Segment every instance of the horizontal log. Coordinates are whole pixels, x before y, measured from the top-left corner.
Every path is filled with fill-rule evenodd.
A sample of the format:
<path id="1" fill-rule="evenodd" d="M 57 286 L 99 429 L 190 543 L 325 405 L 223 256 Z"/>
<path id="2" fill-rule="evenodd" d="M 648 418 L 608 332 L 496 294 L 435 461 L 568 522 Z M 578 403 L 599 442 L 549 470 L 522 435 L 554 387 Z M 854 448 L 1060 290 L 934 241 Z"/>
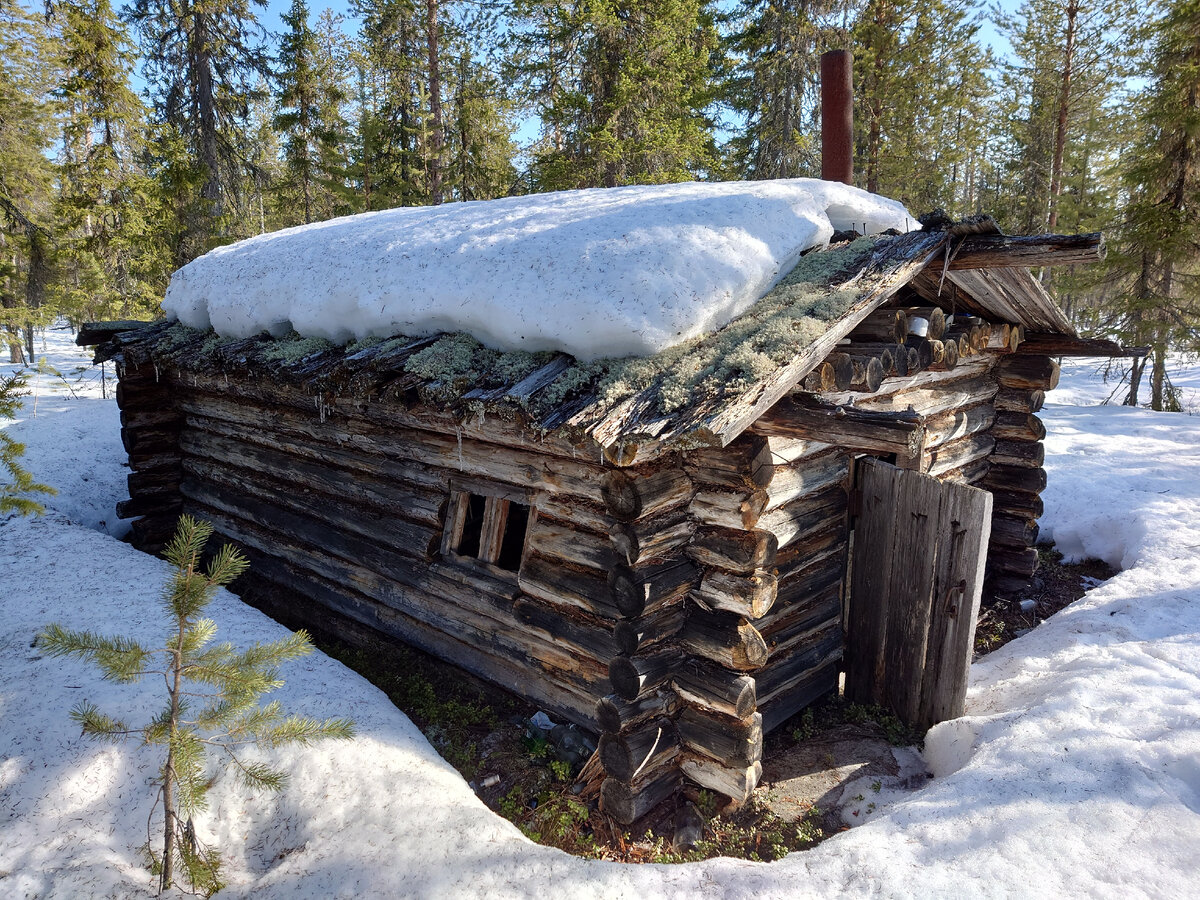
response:
<path id="1" fill-rule="evenodd" d="M 1003 490 L 1030 493 L 1039 493 L 1046 488 L 1047 480 L 1046 471 L 1042 468 L 1017 467 L 1011 466 L 993 465 L 983 485 L 992 492 Z"/>
<path id="2" fill-rule="evenodd" d="M 913 355 L 903 342 L 882 342 L 864 341 L 846 345 L 848 350 L 858 355 L 878 358 L 885 377 L 906 376 L 910 373 L 910 355 Z M 816 387 L 811 391 L 825 393 L 838 391 L 836 384 Z"/>
<path id="3" fill-rule="evenodd" d="M 121 410 L 119 415 L 120 423 L 123 428 L 139 429 L 144 428 L 178 428 L 182 423 L 183 417 L 180 411 L 169 405 L 149 405 L 140 403 L 127 409 Z"/>
<path id="4" fill-rule="evenodd" d="M 734 671 L 752 671 L 766 664 L 769 655 L 767 645 L 759 631 L 743 617 L 720 612 L 714 613 L 697 608 L 692 610 L 685 625 L 678 636 L 679 644 L 686 650 Z"/>
<path id="5" fill-rule="evenodd" d="M 777 576 L 780 582 L 780 591 L 785 603 L 795 590 L 790 582 L 799 577 L 811 567 L 826 560 L 829 555 L 843 553 L 848 540 L 849 531 L 847 521 L 843 518 L 830 521 L 826 527 L 816 529 L 793 542 L 777 559 Z"/>
<path id="6" fill-rule="evenodd" d="M 598 694 L 594 688 L 583 689 L 570 677 L 564 677 L 556 668 L 509 655 L 500 655 L 488 644 L 462 642 L 438 625 L 429 625 L 352 588 L 347 581 L 334 581 L 313 572 L 303 554 L 297 563 L 271 555 L 238 541 L 239 549 L 251 560 L 250 579 L 266 578 L 283 588 L 281 597 L 269 611 L 277 617 L 286 618 L 290 627 L 304 627 L 333 633 L 353 643 L 355 626 L 407 643 L 532 701 L 539 707 L 588 729 L 594 728 L 593 712 Z M 224 537 L 233 537 L 217 519 L 212 521 Z M 233 585 L 240 592 L 247 575 Z M 202 508 L 191 510 L 205 517 Z"/>
<path id="7" fill-rule="evenodd" d="M 630 566 L 667 558 L 689 544 L 695 531 L 695 524 L 690 517 L 686 508 L 677 508 L 658 516 L 644 518 L 632 523 L 617 523 L 609 529 L 609 538 L 620 561 Z"/>
<path id="8" fill-rule="evenodd" d="M 608 511 L 619 521 L 632 521 L 689 501 L 693 492 L 692 482 L 683 470 L 672 467 L 664 467 L 648 472 L 632 469 L 609 470 L 605 475 L 602 484 L 602 494 Z"/>
<path id="9" fill-rule="evenodd" d="M 993 573 L 1011 575 L 1026 579 L 1031 578 L 1036 572 L 1039 566 L 1039 560 L 1037 552 L 1033 547 L 1010 547 L 998 544 L 989 546 L 987 562 L 988 570 Z"/>
<path id="10" fill-rule="evenodd" d="M 1081 235 L 1044 235 L 1014 236 L 994 234 L 969 236 L 964 238 L 951 258 L 949 266 L 951 270 L 994 268 L 1034 268 L 1095 263 L 1103 259 L 1106 251 L 1103 236 L 1098 232 Z"/>
<path id="11" fill-rule="evenodd" d="M 626 733 L 602 735 L 598 747 L 601 763 L 608 776 L 627 783 L 671 764 L 679 757 L 679 741 L 673 723 L 667 718 L 656 718 Z"/>
<path id="12" fill-rule="evenodd" d="M 775 564 L 778 542 L 774 534 L 766 530 L 747 531 L 709 526 L 698 528 L 687 550 L 688 556 L 699 565 L 718 568 L 737 573 L 750 573 L 758 569 L 771 568 Z"/>
<path id="13" fill-rule="evenodd" d="M 995 462 L 994 451 L 997 441 L 990 433 L 975 433 L 944 444 L 934 449 L 931 454 L 929 466 L 925 470 L 926 474 L 935 477 L 940 477 L 952 471 L 960 469 L 982 459 L 990 458 Z"/>
<path id="14" fill-rule="evenodd" d="M 753 677 L 729 670 L 703 660 L 689 660 L 672 674 L 672 684 L 681 701 L 712 713 L 727 715 L 739 720 L 745 720 L 754 714 L 756 705 L 756 685 Z"/>
<path id="15" fill-rule="evenodd" d="M 176 426 L 138 428 L 121 428 L 121 436 L 122 444 L 127 453 L 131 454 L 162 453 L 170 453 L 178 447 L 180 432 L 180 427 Z"/>
<path id="16" fill-rule="evenodd" d="M 685 600 L 682 599 L 660 607 L 653 612 L 636 618 L 619 620 L 612 628 L 612 636 L 618 652 L 627 655 L 643 652 L 656 645 L 673 638 L 678 634 L 689 614 L 688 606 Z"/>
<path id="17" fill-rule="evenodd" d="M 880 359 L 874 356 L 854 356 L 850 357 L 853 368 L 853 373 L 849 387 L 850 391 L 872 393 L 879 389 L 886 374 Z"/>
<path id="18" fill-rule="evenodd" d="M 727 490 L 701 490 L 696 493 L 689 507 L 690 514 L 701 524 L 727 528 L 749 530 L 754 528 L 770 500 L 770 496 L 765 489 L 757 488 L 750 490 L 735 491 Z"/>
<path id="19" fill-rule="evenodd" d="M 131 472 L 127 475 L 127 486 L 131 497 L 152 494 L 165 494 L 176 493 L 183 475 L 182 467 L 178 463 L 174 465 L 145 471 Z"/>
<path id="20" fill-rule="evenodd" d="M 130 468 L 133 472 L 158 472 L 166 470 L 177 470 L 180 465 L 180 453 L 178 447 L 174 447 L 164 452 L 130 453 L 127 461 Z"/>
<path id="21" fill-rule="evenodd" d="M 580 566 L 602 570 L 607 570 L 617 564 L 619 558 L 616 550 L 609 539 L 561 523 L 539 514 L 528 527 L 526 542 L 527 549 L 545 559 L 562 561 Z"/>
<path id="22" fill-rule="evenodd" d="M 1064 356 L 1079 357 L 1141 357 L 1149 354 L 1150 347 L 1124 347 L 1108 339 L 1082 338 L 1059 334 L 1030 332 L 1026 334 L 1018 352 L 1060 357 Z"/>
<path id="23" fill-rule="evenodd" d="M 806 601 L 810 597 L 826 591 L 830 586 L 839 584 L 845 576 L 846 567 L 847 533 L 842 531 L 825 549 L 816 550 L 808 559 L 799 558 L 780 580 L 777 602 L 771 613 L 761 619 L 755 626 L 770 631 L 773 623 L 779 617 L 788 615 L 795 604 Z"/>
<path id="24" fill-rule="evenodd" d="M 835 484 L 826 489 L 782 506 L 763 517 L 759 522 L 760 529 L 774 535 L 782 551 L 811 533 L 814 529 L 827 526 L 832 522 L 845 517 L 848 507 L 848 496 L 841 484 Z M 781 564 L 777 555 L 776 563 Z"/>
<path id="25" fill-rule="evenodd" d="M 537 493 L 535 501 L 538 517 L 549 517 L 562 523 L 600 535 L 606 535 L 619 524 L 600 504 L 563 494 Z"/>
<path id="26" fill-rule="evenodd" d="M 209 432 L 189 428 L 180 438 L 180 449 L 190 456 L 260 474 L 278 485 L 289 485 L 295 491 L 316 490 L 342 503 L 348 502 L 390 517 L 398 514 L 404 519 L 436 528 L 441 527 L 445 517 L 447 491 L 442 486 L 432 489 L 396 482 L 388 478 L 340 468 L 334 461 L 319 461 Z"/>
<path id="27" fill-rule="evenodd" d="M 851 357 L 845 353 L 838 351 L 830 354 L 826 360 L 832 367 L 834 375 L 834 384 L 836 389 L 840 391 L 850 390 L 854 372 Z"/>
<path id="28" fill-rule="evenodd" d="M 945 341 L 935 340 L 931 341 L 934 358 L 927 370 L 932 371 L 950 371 L 957 368 L 960 358 L 959 345 L 953 341 Z"/>
<path id="29" fill-rule="evenodd" d="M 991 458 L 992 464 L 1022 467 L 1039 467 L 1043 465 L 1045 457 L 1045 445 L 1039 441 L 1009 440 L 997 440 Z"/>
<path id="30" fill-rule="evenodd" d="M 1059 383 L 1060 369 L 1057 363 L 1048 356 L 1030 355 L 1019 353 L 1001 358 L 996 368 L 997 380 L 1002 387 L 1032 391 L 1038 390 L 1047 391 L 1056 387 Z"/>
<path id="31" fill-rule="evenodd" d="M 1044 513 L 1044 502 L 1038 494 L 1021 491 L 1012 491 L 993 488 L 988 488 L 993 496 L 993 512 L 1002 512 L 1037 519 Z"/>
<path id="32" fill-rule="evenodd" d="M 135 519 L 131 523 L 131 533 L 134 546 L 146 552 L 155 552 L 149 548 L 158 548 L 167 543 L 175 533 L 179 516 L 175 511 L 148 515 Z"/>
<path id="33" fill-rule="evenodd" d="M 622 824 L 630 825 L 650 812 L 660 803 L 675 795 L 681 785 L 681 775 L 677 767 L 666 767 L 640 779 L 631 785 L 614 778 L 606 778 L 601 786 L 600 799 L 600 809 Z"/>
<path id="34" fill-rule="evenodd" d="M 911 353 L 909 357 L 910 372 L 923 370 L 929 367 L 933 360 L 933 350 L 930 338 L 910 335 L 904 341 L 905 346 L 916 353 L 916 361 L 914 366 Z"/>
<path id="35" fill-rule="evenodd" d="M 802 389 L 809 392 L 815 392 L 832 391 L 837 389 L 835 372 L 832 364 L 826 361 L 820 361 L 813 369 L 801 382 Z"/>
<path id="36" fill-rule="evenodd" d="M 885 307 L 873 311 L 850 332 L 851 340 L 864 340 L 894 343 L 902 341 L 909 331 L 906 310 L 890 307 Z"/>
<path id="37" fill-rule="evenodd" d="M 831 486 L 844 484 L 849 474 L 849 455 L 834 448 L 822 454 L 801 458 L 787 465 L 776 466 L 774 479 L 766 489 L 769 499 L 764 513 L 768 518 L 771 512 L 802 497 L 813 495 Z"/>
<path id="38" fill-rule="evenodd" d="M 169 494 L 144 494 L 128 499 L 117 502 L 115 506 L 117 518 L 122 520 L 143 516 L 163 516 L 178 515 L 182 504 L 182 498 L 176 493 Z"/>
<path id="39" fill-rule="evenodd" d="M 731 799 L 736 804 L 742 804 L 747 800 L 762 778 L 762 768 L 761 761 L 747 767 L 730 767 L 708 757 L 692 753 L 685 753 L 680 758 L 679 764 L 683 775 L 701 787 L 715 792 Z"/>
<path id="40" fill-rule="evenodd" d="M 853 404 L 861 409 L 883 412 L 904 412 L 910 410 L 920 416 L 930 416 L 993 399 L 997 392 L 998 386 L 993 375 L 996 358 L 991 356 L 982 356 L 960 361 L 953 371 L 923 371 L 909 377 L 886 380 L 877 393 L 871 395 L 825 394 L 820 399 L 824 402 L 833 405 Z"/>
<path id="41" fill-rule="evenodd" d="M 623 615 L 611 589 L 608 577 L 600 571 L 566 566 L 554 560 L 544 558 L 535 553 L 526 553 L 517 575 L 517 582 L 521 591 L 552 604 L 574 607 L 602 619 L 615 621 Z"/>
<path id="42" fill-rule="evenodd" d="M 793 643 L 791 653 L 782 654 L 756 676 L 760 708 L 804 681 L 814 671 L 822 668 L 840 659 L 843 652 L 843 636 L 840 618 L 812 631 L 807 640 Z"/>
<path id="43" fill-rule="evenodd" d="M 660 688 L 659 690 L 648 692 L 636 700 L 630 702 L 616 694 L 609 694 L 597 701 L 595 709 L 595 719 L 602 731 L 615 734 L 634 728 L 650 719 L 662 716 L 670 718 L 678 711 L 680 701 L 677 693 L 669 688 Z"/>
<path id="44" fill-rule="evenodd" d="M 1046 428 L 1043 422 L 1035 415 L 1031 413 L 1007 412 L 998 412 L 991 431 L 992 435 L 999 440 L 1012 441 L 1038 442 L 1044 439 L 1046 435 Z"/>
<path id="45" fill-rule="evenodd" d="M 880 413 L 842 406 L 834 407 L 803 401 L 796 397 L 785 397 L 751 427 L 756 433 L 820 441 L 855 450 L 916 456 L 922 450 L 925 433 L 924 425 L 919 416 L 903 412 Z"/>
<path id="46" fill-rule="evenodd" d="M 710 569 L 705 572 L 698 587 L 692 591 L 691 597 L 703 608 L 734 613 L 753 620 L 765 614 L 775 602 L 778 586 L 776 576 L 765 569 L 751 574 L 736 574 Z"/>
<path id="47" fill-rule="evenodd" d="M 756 713 L 746 720 L 739 720 L 724 716 L 712 715 L 686 704 L 681 710 L 676 720 L 676 725 L 681 743 L 688 749 L 732 767 L 748 767 L 761 760 L 763 734 L 760 714 Z"/>
<path id="48" fill-rule="evenodd" d="M 765 487 L 771 481 L 773 470 L 769 441 L 763 436 L 745 432 L 725 448 L 701 448 L 686 452 L 684 456 L 684 469 L 692 480 L 699 485 L 739 488 Z"/>
<path id="49" fill-rule="evenodd" d="M 770 650 L 773 662 L 790 656 L 802 636 L 827 627 L 832 620 L 840 618 L 842 612 L 841 589 L 841 569 L 833 572 L 832 576 L 817 581 L 818 570 L 813 572 L 814 586 L 810 589 L 795 593 L 789 603 L 761 625 L 763 638 Z M 842 562 L 839 554 L 835 561 Z"/>
<path id="50" fill-rule="evenodd" d="M 1035 413 L 1041 410 L 1044 404 L 1045 394 L 1043 390 L 1031 390 L 1008 388 L 1001 388 L 995 398 L 995 408 L 999 411 L 1008 411 L 1026 413 Z"/>
<path id="51" fill-rule="evenodd" d="M 668 646 L 651 653 L 637 655 L 632 657 L 622 656 L 615 657 L 610 661 L 608 669 L 612 692 L 629 701 L 635 701 L 646 692 L 654 690 L 667 680 L 683 659 L 681 652 L 676 648 Z"/>
<path id="52" fill-rule="evenodd" d="M 1011 325 L 1004 323 L 991 325 L 987 343 L 985 349 L 998 351 L 1002 353 L 1010 353 L 1015 352 L 1020 342 L 1020 330 L 1014 330 Z"/>
<path id="53" fill-rule="evenodd" d="M 995 419 L 995 409 L 987 402 L 975 406 L 963 408 L 932 417 L 926 423 L 927 432 L 926 447 L 932 449 L 960 438 L 989 430 L 993 426 Z"/>
<path id="54" fill-rule="evenodd" d="M 996 573 L 989 576 L 987 580 L 987 589 L 992 596 L 1003 598 L 1019 595 L 1027 591 L 1030 586 L 1031 576 L 1017 575 L 1002 573 Z"/>
<path id="55" fill-rule="evenodd" d="M 1039 528 L 1035 520 L 1024 517 L 1002 513 L 993 515 L 992 520 L 990 541 L 993 545 L 1020 548 L 1030 547 L 1036 543 Z"/>
<path id="56" fill-rule="evenodd" d="M 607 660 L 620 651 L 604 622 L 592 619 L 579 618 L 566 614 L 559 608 L 552 607 L 526 597 L 518 597 L 512 608 L 512 616 L 517 623 L 547 641 L 582 648 L 593 660 Z"/>
<path id="57" fill-rule="evenodd" d="M 800 711 L 827 696 L 837 694 L 839 680 L 840 654 L 826 664 L 797 679 L 786 691 L 777 694 L 762 709 L 764 733 L 770 733 Z"/>
<path id="58" fill-rule="evenodd" d="M 631 619 L 654 611 L 660 607 L 682 597 L 699 582 L 700 572 L 689 559 L 669 559 L 634 568 L 618 564 L 611 571 L 607 580 L 613 600 L 622 615 Z"/>

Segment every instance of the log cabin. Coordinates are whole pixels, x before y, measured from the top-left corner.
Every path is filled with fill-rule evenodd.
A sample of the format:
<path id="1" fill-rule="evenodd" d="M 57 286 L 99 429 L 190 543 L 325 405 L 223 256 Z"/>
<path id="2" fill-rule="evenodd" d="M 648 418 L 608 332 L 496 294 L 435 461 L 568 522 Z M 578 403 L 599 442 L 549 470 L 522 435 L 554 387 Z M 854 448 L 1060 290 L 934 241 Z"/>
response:
<path id="1" fill-rule="evenodd" d="M 159 553 L 183 512 L 205 519 L 252 559 L 241 590 L 286 621 L 346 635 L 370 633 L 418 646 L 600 735 L 601 807 L 625 824 L 640 818 L 688 782 L 743 802 L 760 779 L 763 736 L 843 684 L 848 699 L 887 705 L 909 723 L 926 726 L 961 714 L 984 578 L 999 592 L 1020 590 L 1035 572 L 1045 429 L 1036 414 L 1058 378 L 1057 355 L 1123 355 L 1112 342 L 1081 339 L 1029 269 L 1092 262 L 1104 253 L 1100 235 L 1009 237 L 979 218 L 923 231 L 866 238 L 846 233 L 803 257 L 792 272 L 745 315 L 677 352 L 627 368 L 583 365 L 563 353 L 500 355 L 459 334 L 338 344 L 265 334 L 230 341 L 171 322 L 86 330 L 79 338 L 117 365 L 123 442 L 129 456 L 129 498 L 118 505 L 139 548 Z"/>

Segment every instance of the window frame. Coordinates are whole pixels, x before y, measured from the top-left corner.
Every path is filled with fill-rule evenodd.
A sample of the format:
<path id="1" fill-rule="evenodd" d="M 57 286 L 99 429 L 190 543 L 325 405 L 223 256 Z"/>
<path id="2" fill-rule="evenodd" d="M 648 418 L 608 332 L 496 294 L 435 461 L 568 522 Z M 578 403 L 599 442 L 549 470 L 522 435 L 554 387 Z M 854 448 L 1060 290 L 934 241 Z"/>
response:
<path id="1" fill-rule="evenodd" d="M 498 578 L 515 582 L 529 550 L 529 539 L 536 517 L 536 509 L 529 493 L 520 489 L 474 480 L 454 479 L 450 481 L 450 498 L 447 510 L 440 553 L 444 560 L 474 569 L 481 569 Z M 509 512 L 513 502 L 528 508 L 526 525 L 521 538 L 521 553 L 515 570 L 502 568 L 497 564 L 502 550 Z M 458 548 L 462 541 L 471 495 L 482 497 L 485 502 L 477 556 L 459 554 Z"/>

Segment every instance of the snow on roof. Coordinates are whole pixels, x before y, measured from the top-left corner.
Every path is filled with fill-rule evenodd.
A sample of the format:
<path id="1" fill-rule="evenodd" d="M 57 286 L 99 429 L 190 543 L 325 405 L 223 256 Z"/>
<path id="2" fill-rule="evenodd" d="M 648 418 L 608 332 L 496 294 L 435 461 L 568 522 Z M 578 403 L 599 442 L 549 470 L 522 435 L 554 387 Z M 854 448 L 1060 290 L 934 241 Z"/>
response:
<path id="1" fill-rule="evenodd" d="M 694 183 L 572 191 L 370 213 L 274 232 L 213 250 L 174 273 L 163 306 L 170 318 L 229 337 L 247 337 L 265 330 L 278 335 L 291 331 L 338 342 L 403 334 L 415 337 L 462 330 L 496 350 L 562 350 L 585 362 L 601 357 L 646 356 L 725 325 L 769 291 L 795 264 L 802 251 L 826 244 L 836 229 L 870 234 L 918 227 L 915 219 L 901 204 L 852 187 L 808 178 L 760 182 Z"/>

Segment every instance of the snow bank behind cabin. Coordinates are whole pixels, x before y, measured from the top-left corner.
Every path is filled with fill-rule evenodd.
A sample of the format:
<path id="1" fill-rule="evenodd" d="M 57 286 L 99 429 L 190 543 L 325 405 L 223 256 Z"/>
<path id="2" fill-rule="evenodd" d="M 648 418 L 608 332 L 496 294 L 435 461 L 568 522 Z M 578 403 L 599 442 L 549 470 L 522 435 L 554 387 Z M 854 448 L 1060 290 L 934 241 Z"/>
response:
<path id="1" fill-rule="evenodd" d="M 163 304 L 168 316 L 195 328 L 213 327 L 222 337 L 247 337 L 267 329 L 278 336 L 290 330 L 343 343 L 353 339 L 463 331 L 498 350 L 563 350 L 586 362 L 599 357 L 646 356 L 726 324 L 770 290 L 793 267 L 802 251 L 826 244 L 835 230 L 853 229 L 870 234 L 918 227 L 902 204 L 842 184 L 806 179 L 738 183 L 695 183 L 572 191 L 370 213 L 274 232 L 214 250 L 174 273 Z"/>

